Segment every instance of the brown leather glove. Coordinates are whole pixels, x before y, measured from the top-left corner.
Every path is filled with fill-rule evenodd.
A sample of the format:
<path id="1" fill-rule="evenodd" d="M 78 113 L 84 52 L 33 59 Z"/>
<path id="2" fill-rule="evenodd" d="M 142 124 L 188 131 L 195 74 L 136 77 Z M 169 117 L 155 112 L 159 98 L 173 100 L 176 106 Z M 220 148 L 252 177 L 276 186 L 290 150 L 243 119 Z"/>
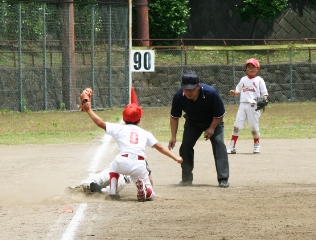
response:
<path id="1" fill-rule="evenodd" d="M 81 104 L 80 110 L 82 111 L 86 111 L 90 109 L 91 107 L 91 101 L 93 93 L 92 89 L 91 88 L 87 88 L 84 90 L 83 91 L 80 96 Z"/>

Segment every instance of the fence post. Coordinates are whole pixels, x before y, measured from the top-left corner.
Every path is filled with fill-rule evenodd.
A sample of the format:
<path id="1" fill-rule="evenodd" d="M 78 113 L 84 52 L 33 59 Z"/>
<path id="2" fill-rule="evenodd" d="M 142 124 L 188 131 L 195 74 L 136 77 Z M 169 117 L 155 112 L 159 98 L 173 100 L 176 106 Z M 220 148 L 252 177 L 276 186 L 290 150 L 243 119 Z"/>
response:
<path id="1" fill-rule="evenodd" d="M 18 26 L 18 41 L 19 45 L 18 50 L 19 51 L 18 55 L 18 59 L 19 77 L 19 109 L 22 113 L 25 107 L 25 101 L 23 101 L 23 91 L 22 66 L 22 38 L 21 33 L 22 29 L 22 25 L 21 6 L 21 1 L 19 1 L 18 6 L 18 17 L 19 21 Z"/>
<path id="2" fill-rule="evenodd" d="M 47 110 L 47 71 L 46 54 L 46 20 L 46 16 L 45 11 L 46 13 L 46 4 L 44 1 L 43 6 L 43 66 L 44 90 L 44 110 Z"/>
<path id="3" fill-rule="evenodd" d="M 292 48 L 290 48 L 290 101 L 294 100 L 292 99 L 293 95 L 292 96 L 293 92 L 293 87 L 292 82 L 293 84 L 292 77 L 292 67 L 293 69 L 292 60 Z"/>
<path id="4" fill-rule="evenodd" d="M 236 79 L 234 78 L 236 78 L 235 73 L 235 67 L 234 54 L 234 50 L 232 50 L 232 66 L 233 74 L 232 79 L 233 77 L 233 84 L 235 88 L 236 83 Z M 236 96 L 234 96 L 234 104 L 236 104 Z"/>
<path id="5" fill-rule="evenodd" d="M 94 85 L 95 76 L 94 69 L 94 36 L 94 27 L 95 29 L 94 22 L 94 4 L 92 4 L 91 9 L 91 87 L 93 90 L 93 91 L 95 90 Z M 95 107 L 95 98 L 93 94 L 92 99 L 92 106 Z"/>
<path id="6" fill-rule="evenodd" d="M 112 63 L 111 59 L 112 45 L 112 8 L 111 3 L 108 7 L 108 45 L 107 59 L 108 67 L 108 80 L 109 84 L 108 95 L 109 99 L 108 99 L 110 109 L 112 106 Z"/>

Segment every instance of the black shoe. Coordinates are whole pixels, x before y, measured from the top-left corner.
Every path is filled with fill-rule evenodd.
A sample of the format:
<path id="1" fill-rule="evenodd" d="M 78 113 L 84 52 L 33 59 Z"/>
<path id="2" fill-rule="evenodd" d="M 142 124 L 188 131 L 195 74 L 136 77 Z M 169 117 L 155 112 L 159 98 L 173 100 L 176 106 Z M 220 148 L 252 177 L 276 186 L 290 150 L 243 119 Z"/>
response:
<path id="1" fill-rule="evenodd" d="M 227 179 L 223 179 L 219 181 L 219 183 L 218 187 L 223 188 L 228 188 L 229 186 L 228 180 Z"/>
<path id="2" fill-rule="evenodd" d="M 180 181 L 179 184 L 181 186 L 191 186 L 192 185 L 192 181 Z"/>

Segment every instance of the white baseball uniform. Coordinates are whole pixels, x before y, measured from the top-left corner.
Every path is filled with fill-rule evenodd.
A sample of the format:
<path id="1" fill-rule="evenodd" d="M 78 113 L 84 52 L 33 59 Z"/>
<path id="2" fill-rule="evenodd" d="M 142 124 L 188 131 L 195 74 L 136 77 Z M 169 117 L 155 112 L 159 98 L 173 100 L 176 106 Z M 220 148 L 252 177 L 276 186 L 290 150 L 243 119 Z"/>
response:
<path id="1" fill-rule="evenodd" d="M 126 175 L 130 175 L 133 182 L 136 183 L 137 179 L 142 179 L 146 187 L 151 189 L 152 193 L 149 199 L 152 199 L 155 195 L 150 182 L 148 175 L 148 171 L 146 167 L 146 160 L 145 149 L 147 145 L 152 147 L 158 142 L 156 138 L 149 132 L 133 124 L 122 125 L 120 124 L 106 122 L 106 133 L 110 135 L 117 141 L 119 148 L 120 152 L 110 164 L 109 172 L 114 172 L 120 174 Z M 111 189 L 112 195 L 116 193 L 111 185 Z"/>
<path id="2" fill-rule="evenodd" d="M 240 132 L 244 125 L 246 121 L 248 121 L 248 125 L 251 132 L 254 138 L 259 138 L 260 134 L 259 129 L 259 119 L 261 115 L 260 110 L 256 111 L 255 112 L 256 106 L 257 108 L 255 99 L 258 97 L 261 97 L 268 94 L 268 92 L 264 80 L 259 76 L 250 79 L 248 76 L 243 76 L 240 81 L 236 87 L 236 91 L 240 92 L 240 105 L 237 113 L 236 120 L 234 124 L 234 128 L 232 134 L 235 136 L 239 136 Z"/>
<path id="3" fill-rule="evenodd" d="M 105 188 L 110 192 L 110 181 L 109 170 L 108 168 L 94 175 L 89 177 L 81 182 L 81 183 L 80 187 L 83 192 L 87 193 L 91 193 L 90 186 L 91 183 L 93 182 Z M 131 181 L 130 176 L 122 175 L 120 175 L 117 186 L 117 190 L 118 192 L 122 190 L 125 186 L 125 185 Z"/>

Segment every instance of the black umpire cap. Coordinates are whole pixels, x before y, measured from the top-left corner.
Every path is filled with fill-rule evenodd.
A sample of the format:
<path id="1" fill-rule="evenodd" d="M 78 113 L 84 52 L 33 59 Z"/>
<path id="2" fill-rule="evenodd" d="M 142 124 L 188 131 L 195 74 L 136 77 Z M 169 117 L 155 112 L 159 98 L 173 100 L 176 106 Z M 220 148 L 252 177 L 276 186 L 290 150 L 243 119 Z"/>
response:
<path id="1" fill-rule="evenodd" d="M 182 77 L 181 87 L 184 91 L 186 89 L 191 90 L 196 88 L 199 83 L 199 79 L 198 75 L 194 72 L 186 72 L 188 73 L 184 73 Z"/>

